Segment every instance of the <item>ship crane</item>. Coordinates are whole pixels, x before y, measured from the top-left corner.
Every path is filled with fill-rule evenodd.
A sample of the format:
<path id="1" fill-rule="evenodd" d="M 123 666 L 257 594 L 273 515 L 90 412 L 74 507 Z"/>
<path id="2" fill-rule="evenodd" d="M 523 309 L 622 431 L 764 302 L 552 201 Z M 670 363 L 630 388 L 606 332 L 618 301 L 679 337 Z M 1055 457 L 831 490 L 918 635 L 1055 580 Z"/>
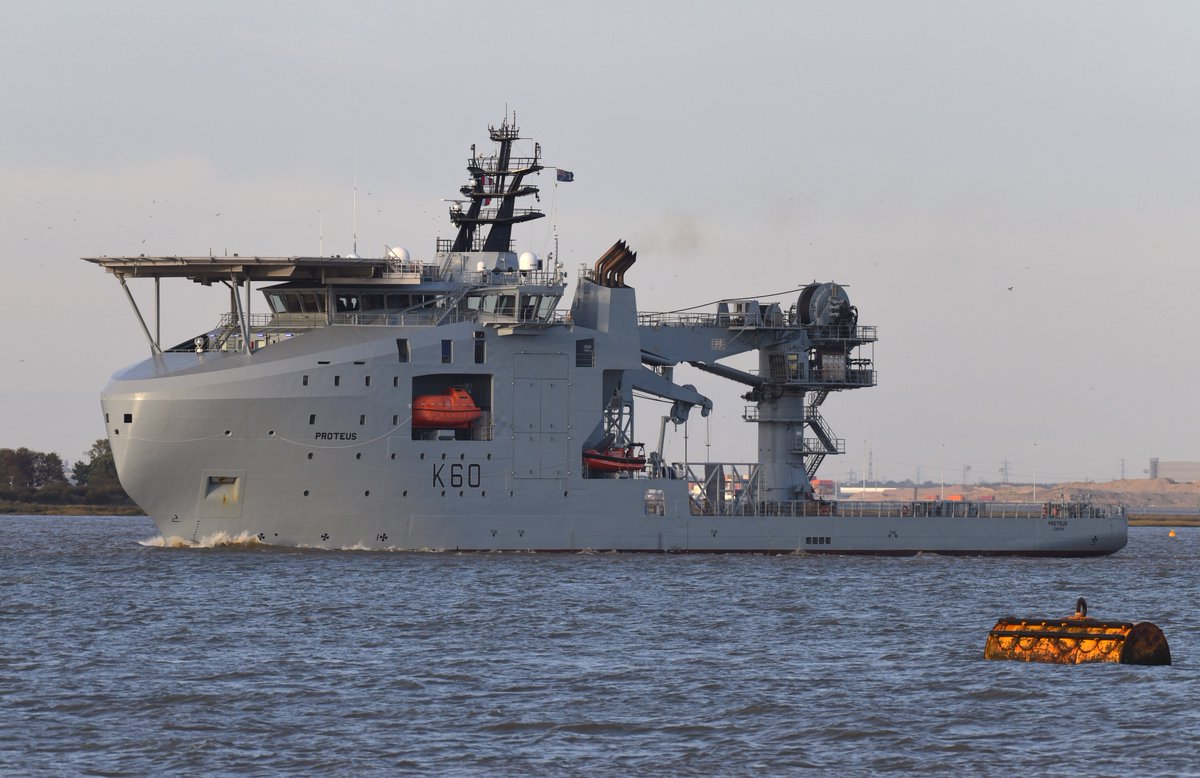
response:
<path id="1" fill-rule="evenodd" d="M 871 357 L 858 354 L 860 347 L 875 342 L 875 327 L 859 327 L 857 309 L 851 305 L 843 285 L 815 282 L 803 288 L 796 304 L 785 313 L 778 304 L 764 304 L 752 299 L 721 301 L 715 316 L 643 315 L 640 328 L 643 362 L 664 373 L 680 362 L 751 387 L 744 397 L 753 403 L 745 408 L 742 418 L 758 425 L 759 470 L 757 484 L 759 499 L 784 501 L 811 497 L 811 482 L 826 456 L 845 453 L 845 440 L 836 436 L 818 409 L 831 392 L 874 386 L 875 378 Z M 721 359 L 754 349 L 759 353 L 758 372 L 747 372 L 717 362 Z"/>

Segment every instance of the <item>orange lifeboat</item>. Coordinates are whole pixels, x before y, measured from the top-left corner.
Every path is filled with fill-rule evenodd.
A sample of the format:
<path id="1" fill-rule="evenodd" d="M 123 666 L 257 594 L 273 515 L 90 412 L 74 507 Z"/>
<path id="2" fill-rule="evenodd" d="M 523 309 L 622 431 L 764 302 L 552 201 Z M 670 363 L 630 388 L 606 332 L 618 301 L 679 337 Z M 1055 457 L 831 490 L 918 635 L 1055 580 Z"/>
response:
<path id="1" fill-rule="evenodd" d="M 646 459 L 641 445 L 635 444 L 627 447 L 612 447 L 600 449 L 588 449 L 583 452 L 583 463 L 589 470 L 599 472 L 621 472 L 638 471 L 645 468 Z"/>
<path id="2" fill-rule="evenodd" d="M 460 387 L 451 387 L 445 393 L 417 396 L 413 402 L 412 423 L 414 428 L 433 429 L 467 429 L 482 416 L 482 410 L 476 405 L 468 392 Z"/>

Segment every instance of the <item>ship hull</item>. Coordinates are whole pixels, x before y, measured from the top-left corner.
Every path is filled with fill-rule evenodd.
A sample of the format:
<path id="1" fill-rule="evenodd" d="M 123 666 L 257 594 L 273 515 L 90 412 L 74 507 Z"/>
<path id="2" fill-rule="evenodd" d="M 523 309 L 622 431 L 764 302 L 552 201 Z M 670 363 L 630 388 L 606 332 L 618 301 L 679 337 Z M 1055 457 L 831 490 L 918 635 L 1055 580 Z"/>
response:
<path id="1" fill-rule="evenodd" d="M 1125 546 L 1126 532 L 1124 520 L 1079 519 L 1051 536 L 1036 520 L 973 519 L 968 526 L 950 519 L 906 519 L 840 518 L 832 521 L 798 517 L 661 517 L 604 515 L 582 519 L 565 516 L 506 516 L 493 513 L 452 512 L 433 514 L 400 514 L 370 519 L 354 515 L 301 517 L 265 514 L 232 521 L 173 516 L 154 519 L 165 539 L 199 545 L 233 541 L 256 542 L 272 545 L 351 550 L 391 550 L 481 552 L 576 552 L 589 551 L 691 553 L 843 554 L 905 556 L 920 554 L 1081 557 L 1110 555 Z"/>
<path id="2" fill-rule="evenodd" d="M 154 520 L 163 537 L 197 545 L 232 539 L 294 547 L 455 551 L 836 553 L 901 555 L 921 553 L 1081 556 L 1111 554 L 1126 544 L 1125 518 L 1102 518 L 869 515 L 869 503 L 820 504 L 819 515 L 704 515 L 695 500 L 695 486 L 682 479 L 649 477 L 644 473 L 589 477 L 570 427 L 572 403 L 587 401 L 579 387 L 550 403 L 544 395 L 557 391 L 553 377 L 536 387 L 542 430 L 529 434 L 518 427 L 522 412 L 500 414 L 488 439 L 430 439 L 407 423 L 409 377 L 392 381 L 394 333 L 375 328 L 328 328 L 251 355 L 167 353 L 116 374 L 101 397 L 118 472 L 127 491 Z M 488 368 L 492 384 L 511 385 L 514 398 L 531 393 L 518 373 L 502 373 L 504 359 Z M 504 405 L 506 391 L 495 390 L 493 404 Z M 524 445 L 530 435 L 538 438 L 535 449 Z M 456 381 L 470 371 L 457 366 Z M 429 336 L 441 339 L 444 327 Z"/>

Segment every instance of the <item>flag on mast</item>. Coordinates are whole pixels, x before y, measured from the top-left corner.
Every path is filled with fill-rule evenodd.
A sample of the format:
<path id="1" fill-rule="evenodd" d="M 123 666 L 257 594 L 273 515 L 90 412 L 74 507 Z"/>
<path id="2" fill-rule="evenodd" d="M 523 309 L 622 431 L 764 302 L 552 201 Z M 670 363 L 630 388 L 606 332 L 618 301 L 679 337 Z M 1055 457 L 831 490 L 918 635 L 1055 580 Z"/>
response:
<path id="1" fill-rule="evenodd" d="M 556 168 L 556 180 L 559 182 L 573 182 L 574 178 L 574 173 L 560 168 Z"/>

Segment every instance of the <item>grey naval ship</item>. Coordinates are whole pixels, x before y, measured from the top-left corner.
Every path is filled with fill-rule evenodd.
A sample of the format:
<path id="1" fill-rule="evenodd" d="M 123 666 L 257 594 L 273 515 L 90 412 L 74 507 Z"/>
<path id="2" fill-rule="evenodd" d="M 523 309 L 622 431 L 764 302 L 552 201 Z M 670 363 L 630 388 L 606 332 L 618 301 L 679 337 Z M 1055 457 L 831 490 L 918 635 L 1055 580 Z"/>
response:
<path id="1" fill-rule="evenodd" d="M 844 285 L 812 282 L 781 302 L 728 298 L 702 313 L 640 313 L 627 276 L 638 255 L 621 240 L 579 271 L 569 305 L 562 305 L 568 281 L 557 253 L 514 252 L 513 227 L 544 215 L 525 200 L 540 190 L 527 179 L 543 170 L 541 146 L 522 139 L 510 118 L 488 131 L 493 146 L 484 154 L 472 147 L 460 198 L 448 201 L 455 237 L 438 240 L 433 261 L 416 260 L 404 249 L 388 249 L 382 257 L 155 256 L 87 257 L 119 280 L 150 345 L 150 357 L 115 374 L 102 393 L 102 410 L 121 483 L 167 539 L 199 544 L 227 539 L 285 546 L 348 549 L 829 553 L 913 554 L 918 552 L 1076 556 L 1113 554 L 1127 543 L 1127 520 L 1120 509 L 1079 502 L 1016 504 L 911 500 L 886 502 L 824 500 L 811 485 L 824 458 L 846 452 L 820 411 L 830 393 L 874 387 L 876 327 L 861 325 Z M 744 420 L 757 430 L 758 462 L 666 461 L 664 430 L 712 409 L 711 399 L 673 375 L 681 363 L 746 386 Z M 171 348 L 160 343 L 159 282 L 172 277 L 227 289 L 228 308 L 214 328 Z M 647 425 L 659 438 L 648 447 L 634 438 L 635 399 L 667 412 Z M 126 283 L 131 279 L 153 279 L 155 303 L 150 325 Z M 757 370 L 740 370 L 720 360 L 756 351 Z"/>

